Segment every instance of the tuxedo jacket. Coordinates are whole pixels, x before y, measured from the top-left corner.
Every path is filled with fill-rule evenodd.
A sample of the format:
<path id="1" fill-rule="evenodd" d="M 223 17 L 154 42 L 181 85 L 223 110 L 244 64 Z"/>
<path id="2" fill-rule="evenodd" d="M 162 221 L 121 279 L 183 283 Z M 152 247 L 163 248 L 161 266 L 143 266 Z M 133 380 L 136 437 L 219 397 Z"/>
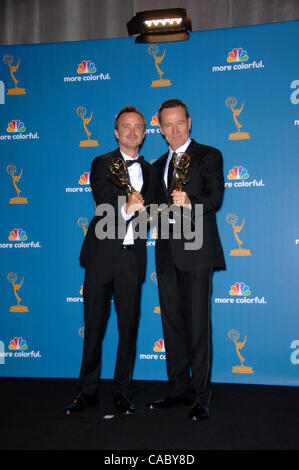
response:
<path id="1" fill-rule="evenodd" d="M 191 142 L 185 152 L 190 156 L 190 165 L 188 175 L 190 179 L 182 188 L 188 195 L 192 206 L 191 217 L 195 217 L 195 204 L 203 204 L 203 210 L 202 227 L 203 241 L 201 247 L 195 250 L 190 250 L 186 249 L 186 242 L 190 242 L 190 240 L 186 240 L 183 235 L 180 239 L 173 239 L 170 235 L 170 242 L 171 254 L 176 265 L 183 270 L 193 270 L 197 268 L 205 268 L 209 267 L 221 269 L 225 269 L 225 262 L 221 243 L 218 231 L 216 219 L 216 211 L 220 206 L 222 201 L 224 189 L 223 164 L 222 154 L 218 149 L 208 146 L 200 144 L 191 139 Z M 168 156 L 168 152 L 156 161 L 154 165 L 155 178 L 156 182 L 155 189 L 155 202 L 159 204 L 170 203 L 169 194 L 164 182 L 164 172 Z M 158 239 L 156 242 L 156 260 L 157 270 L 162 272 L 165 266 L 166 258 L 169 252 L 166 246 L 168 242 L 161 238 L 161 231 L 158 231 Z"/>
<path id="2" fill-rule="evenodd" d="M 92 163 L 90 177 L 90 182 L 96 206 L 104 204 L 109 204 L 114 207 L 115 215 L 115 219 L 111 222 L 115 224 L 115 239 L 108 238 L 100 239 L 96 236 L 96 224 L 107 215 L 95 215 L 90 223 L 81 249 L 80 258 L 80 262 L 87 267 L 90 262 L 96 262 L 99 266 L 99 270 L 108 271 L 114 264 L 117 260 L 120 254 L 124 236 L 118 237 L 118 227 L 121 215 L 119 209 L 119 196 L 127 197 L 127 191 L 119 185 L 117 178 L 112 175 L 109 168 L 113 159 L 118 158 L 123 159 L 121 152 L 117 148 L 116 150 L 95 158 Z M 143 185 L 140 191 L 144 199 L 144 206 L 152 202 L 153 194 L 153 166 L 144 160 L 141 165 L 143 177 Z M 146 239 L 136 238 L 134 241 L 139 274 L 140 278 L 144 281 L 146 264 Z M 130 220 L 125 223 L 128 226 Z M 122 218 L 122 225 L 124 223 Z"/>

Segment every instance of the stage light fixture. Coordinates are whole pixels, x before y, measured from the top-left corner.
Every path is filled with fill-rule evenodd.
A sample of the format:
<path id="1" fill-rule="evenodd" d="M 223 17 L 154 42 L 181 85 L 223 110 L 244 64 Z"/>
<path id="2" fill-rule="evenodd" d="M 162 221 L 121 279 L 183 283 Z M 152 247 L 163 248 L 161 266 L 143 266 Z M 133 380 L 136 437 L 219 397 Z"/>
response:
<path id="1" fill-rule="evenodd" d="M 189 40 L 189 31 L 192 31 L 191 20 L 187 14 L 185 9 L 179 8 L 175 8 L 173 9 L 166 9 L 138 12 L 127 24 L 128 33 L 130 36 L 134 35 L 138 35 L 135 40 L 136 43 L 154 43 Z"/>

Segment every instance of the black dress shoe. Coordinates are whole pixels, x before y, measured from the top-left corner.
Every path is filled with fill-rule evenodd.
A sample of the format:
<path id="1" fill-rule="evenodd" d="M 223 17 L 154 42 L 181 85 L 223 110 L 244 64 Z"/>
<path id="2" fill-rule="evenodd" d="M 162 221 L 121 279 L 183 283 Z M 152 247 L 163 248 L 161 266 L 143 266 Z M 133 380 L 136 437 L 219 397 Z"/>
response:
<path id="1" fill-rule="evenodd" d="M 189 413 L 188 418 L 195 421 L 199 421 L 205 419 L 206 419 L 209 417 L 210 413 L 209 407 L 201 404 L 199 403 L 195 403 L 192 407 Z"/>
<path id="2" fill-rule="evenodd" d="M 128 414 L 132 414 L 135 412 L 135 408 L 134 406 L 126 397 L 122 396 L 118 396 L 114 398 L 114 404 L 116 408 L 119 413 Z"/>
<path id="3" fill-rule="evenodd" d="M 81 411 L 87 406 L 96 406 L 98 403 L 98 397 L 94 395 L 91 395 L 80 392 L 76 398 L 68 405 L 65 407 L 64 412 L 69 415 L 70 414 Z"/>
<path id="4" fill-rule="evenodd" d="M 181 396 L 175 397 L 167 396 L 164 400 L 160 400 L 152 402 L 151 402 L 146 406 L 150 409 L 167 409 L 180 405 L 191 405 L 191 399 L 183 395 Z"/>

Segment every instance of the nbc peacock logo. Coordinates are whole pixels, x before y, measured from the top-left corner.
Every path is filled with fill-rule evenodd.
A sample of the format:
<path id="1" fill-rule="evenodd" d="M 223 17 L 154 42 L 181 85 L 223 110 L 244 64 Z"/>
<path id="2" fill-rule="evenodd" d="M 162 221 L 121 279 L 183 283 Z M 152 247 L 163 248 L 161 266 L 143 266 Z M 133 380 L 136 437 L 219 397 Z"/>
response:
<path id="1" fill-rule="evenodd" d="M 77 73 L 82 74 L 91 73 L 95 73 L 97 70 L 94 63 L 90 60 L 84 60 L 78 65 L 77 72 Z"/>
<path id="2" fill-rule="evenodd" d="M 159 134 L 161 133 L 159 125 L 158 114 L 157 112 L 156 114 L 152 115 L 151 119 L 150 120 L 150 126 L 152 127 L 148 127 L 146 130 L 146 134 Z"/>
<path id="3" fill-rule="evenodd" d="M 22 337 L 14 337 L 12 340 L 11 338 L 8 348 L 13 353 L 13 357 L 18 358 L 26 359 L 40 358 L 42 357 L 40 351 L 33 351 L 35 350 L 28 351 L 28 346 L 26 340 Z"/>
<path id="4" fill-rule="evenodd" d="M 99 81 L 110 80 L 111 78 L 109 72 L 104 73 L 102 72 L 98 74 L 97 72 L 97 68 L 95 64 L 92 60 L 88 59 L 83 59 L 76 67 L 77 75 L 71 76 L 63 76 L 64 83 L 71 83 L 84 82 Z"/>
<path id="5" fill-rule="evenodd" d="M 23 122 L 19 120 L 11 120 L 13 121 L 9 122 L 7 129 L 7 132 L 13 133 L 16 132 L 25 132 L 26 130 L 26 129 Z"/>
<path id="6" fill-rule="evenodd" d="M 227 175 L 227 180 L 229 180 L 225 182 L 225 187 L 230 188 L 264 188 L 265 184 L 262 179 L 257 179 L 249 180 L 250 176 L 248 169 L 241 165 L 234 165 L 229 171 Z"/>
<path id="7" fill-rule="evenodd" d="M 153 349 L 156 352 L 165 352 L 165 347 L 164 340 L 162 339 L 158 339 L 160 340 L 156 341 L 154 346 Z"/>
<path id="8" fill-rule="evenodd" d="M 234 47 L 226 53 L 226 63 L 222 63 L 221 65 L 212 65 L 212 72 L 227 72 L 243 70 L 263 69 L 264 65 L 262 60 L 257 61 L 256 59 L 249 63 L 249 55 L 246 49 L 242 47 Z"/>
<path id="9" fill-rule="evenodd" d="M 90 185 L 90 172 L 85 172 L 80 176 L 79 183 L 81 185 Z"/>
<path id="10" fill-rule="evenodd" d="M 247 169 L 240 165 L 241 166 L 234 166 L 231 170 L 230 168 L 229 173 L 227 177 L 230 180 L 235 180 L 239 179 L 244 180 L 249 178 L 249 175 Z"/>
<path id="11" fill-rule="evenodd" d="M 150 123 L 152 126 L 159 126 L 158 113 L 154 114 L 156 115 L 153 115 Z"/>
<path id="12" fill-rule="evenodd" d="M 9 346 L 7 347 L 11 350 L 23 350 L 23 351 L 28 349 L 28 344 L 27 346 L 26 340 L 21 337 L 16 337 L 11 340 Z"/>
<path id="13" fill-rule="evenodd" d="M 230 297 L 215 298 L 215 304 L 239 304 L 246 305 L 263 304 L 267 304 L 265 297 L 258 297 L 260 296 L 251 297 L 252 293 L 249 286 L 246 282 L 238 281 L 230 286 L 229 293 Z"/>
<path id="14" fill-rule="evenodd" d="M 15 228 L 9 232 L 8 238 L 8 242 L 2 243 L 0 243 L 0 249 L 22 248 L 42 248 L 40 241 L 29 241 L 28 238 L 26 231 L 21 228 Z"/>
<path id="15" fill-rule="evenodd" d="M 139 355 L 139 359 L 142 360 L 166 360 L 166 357 L 164 340 L 160 338 L 158 341 L 155 341 L 153 349 L 154 353 L 142 353 Z"/>
<path id="16" fill-rule="evenodd" d="M 7 130 L 7 134 L 4 134 L 0 135 L 0 141 L 31 140 L 37 140 L 40 138 L 37 131 L 35 132 L 29 132 L 25 133 L 26 129 L 24 122 L 19 119 L 12 119 L 7 125 L 6 132 Z"/>
<path id="17" fill-rule="evenodd" d="M 251 295 L 251 293 L 248 285 L 247 285 L 243 282 L 236 282 L 236 283 L 232 285 L 229 294 L 235 296 L 247 296 Z"/>
<path id="18" fill-rule="evenodd" d="M 90 172 L 89 172 L 86 171 L 82 173 L 77 181 L 78 181 L 79 186 L 69 187 L 67 187 L 65 188 L 65 192 L 70 193 L 76 193 L 91 192 L 92 190 L 90 184 Z"/>
<path id="19" fill-rule="evenodd" d="M 249 60 L 249 58 L 247 52 L 247 51 L 240 47 L 241 48 L 235 48 L 231 51 L 229 53 L 227 58 L 227 62 L 231 63 L 232 62 L 244 62 Z"/>
<path id="20" fill-rule="evenodd" d="M 23 229 L 19 228 L 15 228 L 12 232 L 11 230 L 9 237 L 8 237 L 10 241 L 23 241 L 27 240 L 28 236 L 27 238 L 26 232 Z"/>

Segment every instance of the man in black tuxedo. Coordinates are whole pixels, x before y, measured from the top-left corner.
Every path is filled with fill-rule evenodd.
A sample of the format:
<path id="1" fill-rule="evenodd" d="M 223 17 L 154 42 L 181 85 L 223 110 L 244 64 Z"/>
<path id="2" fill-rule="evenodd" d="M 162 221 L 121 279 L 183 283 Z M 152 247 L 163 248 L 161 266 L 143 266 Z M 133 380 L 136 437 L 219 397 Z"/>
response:
<path id="1" fill-rule="evenodd" d="M 140 303 L 141 287 L 145 277 L 146 255 L 146 238 L 134 238 L 132 221 L 145 204 L 152 202 L 152 166 L 137 154 L 145 136 L 145 119 L 135 107 L 127 106 L 118 113 L 115 122 L 115 135 L 119 144 L 119 149 L 93 159 L 90 179 L 96 210 L 95 216 L 90 224 L 81 250 L 80 261 L 86 268 L 84 284 L 84 317 L 85 329 L 83 353 L 79 382 L 80 393 L 64 410 L 68 414 L 81 410 L 88 405 L 96 405 L 98 401 L 98 387 L 100 372 L 102 343 L 113 297 L 118 319 L 119 342 L 112 388 L 114 403 L 118 412 L 129 413 L 133 412 L 134 408 L 129 395 L 135 355 L 137 334 L 140 312 Z M 118 158 L 121 164 L 125 164 L 126 176 L 132 186 L 131 192 L 125 189 L 111 169 L 111 164 Z M 109 219 L 106 211 L 111 209 L 113 217 Z"/>
<path id="2" fill-rule="evenodd" d="M 219 150 L 196 142 L 189 137 L 191 119 L 186 105 L 178 100 L 168 100 L 161 105 L 158 113 L 160 129 L 170 148 L 154 165 L 156 184 L 155 203 L 174 204 L 185 217 L 191 217 L 195 226 L 201 226 L 202 243 L 190 249 L 186 243 L 189 239 L 184 238 L 184 230 L 179 239 L 175 235 L 175 218 L 169 219 L 169 238 L 162 237 L 160 232 L 156 244 L 156 266 L 166 354 L 166 361 L 170 387 L 170 393 L 166 398 L 149 404 L 151 409 L 162 409 L 181 404 L 192 404 L 189 417 L 196 420 L 209 416 L 211 397 L 209 386 L 209 379 L 211 355 L 210 303 L 212 275 L 215 268 L 225 268 L 225 262 L 216 222 L 216 211 L 221 204 L 224 189 L 223 166 L 222 156 Z M 190 156 L 190 165 L 185 183 L 180 190 L 175 189 L 176 183 L 172 165 L 173 151 L 178 155 L 183 152 Z M 195 208 L 202 207 L 201 223 L 196 225 L 195 217 L 199 217 Z"/>

